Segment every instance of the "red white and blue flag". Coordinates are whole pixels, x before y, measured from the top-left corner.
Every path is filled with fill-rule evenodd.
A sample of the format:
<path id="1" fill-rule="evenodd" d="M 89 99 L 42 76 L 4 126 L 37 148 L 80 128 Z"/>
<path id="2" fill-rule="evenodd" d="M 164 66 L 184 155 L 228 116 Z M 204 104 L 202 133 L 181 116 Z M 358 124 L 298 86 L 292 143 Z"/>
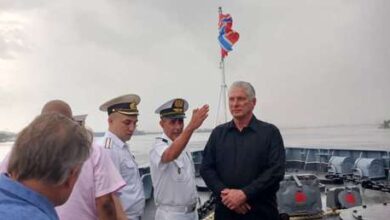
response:
<path id="1" fill-rule="evenodd" d="M 238 41 L 239 37 L 239 36 L 238 32 L 231 30 L 233 22 L 232 17 L 228 14 L 224 14 L 220 13 L 219 16 L 219 24 L 218 22 L 219 30 L 219 34 L 218 38 L 221 48 L 221 55 L 222 59 L 228 55 L 228 52 L 232 51 L 232 46 Z"/>

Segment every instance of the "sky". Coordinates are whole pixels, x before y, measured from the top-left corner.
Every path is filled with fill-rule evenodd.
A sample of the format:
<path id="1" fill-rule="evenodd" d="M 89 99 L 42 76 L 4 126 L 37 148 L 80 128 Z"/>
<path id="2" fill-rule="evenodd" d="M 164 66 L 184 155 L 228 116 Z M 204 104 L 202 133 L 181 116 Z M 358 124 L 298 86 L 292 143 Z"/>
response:
<path id="1" fill-rule="evenodd" d="M 29 123 L 39 112 L 44 103 L 52 99 L 63 99 L 71 105 L 75 114 L 88 114 L 87 125 L 96 131 L 104 131 L 107 127 L 107 115 L 97 109 L 101 104 L 114 97 L 129 93 L 137 93 L 141 98 L 138 130 L 159 131 L 158 123 L 159 117 L 153 111 L 170 98 L 183 97 L 190 103 L 190 109 L 206 104 L 210 104 L 210 113 L 202 128 L 211 128 L 215 126 L 221 81 L 220 51 L 217 39 L 218 6 L 234 17 L 233 29 L 240 33 L 240 39 L 226 60 L 226 82 L 228 86 L 237 79 L 252 83 L 256 91 L 257 103 L 254 112 L 258 119 L 270 122 L 280 127 L 301 127 L 377 123 L 390 118 L 390 1 L 386 0 L 224 0 L 207 0 L 194 1 L 172 0 L 157 1 L 147 0 L 0 0 L 0 130 L 17 132 Z"/>

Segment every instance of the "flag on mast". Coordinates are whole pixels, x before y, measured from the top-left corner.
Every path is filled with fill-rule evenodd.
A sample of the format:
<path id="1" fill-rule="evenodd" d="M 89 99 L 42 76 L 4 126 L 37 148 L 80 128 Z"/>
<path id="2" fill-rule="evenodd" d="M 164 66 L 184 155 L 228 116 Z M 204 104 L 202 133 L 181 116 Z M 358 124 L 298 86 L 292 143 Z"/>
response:
<path id="1" fill-rule="evenodd" d="M 232 29 L 233 20 L 230 14 L 223 14 L 221 10 L 220 9 L 219 17 L 219 21 L 218 25 L 219 29 L 219 34 L 218 38 L 221 48 L 221 58 L 224 59 L 228 54 L 228 52 L 232 51 L 232 46 L 238 41 L 239 37 L 239 33 L 233 30 Z"/>

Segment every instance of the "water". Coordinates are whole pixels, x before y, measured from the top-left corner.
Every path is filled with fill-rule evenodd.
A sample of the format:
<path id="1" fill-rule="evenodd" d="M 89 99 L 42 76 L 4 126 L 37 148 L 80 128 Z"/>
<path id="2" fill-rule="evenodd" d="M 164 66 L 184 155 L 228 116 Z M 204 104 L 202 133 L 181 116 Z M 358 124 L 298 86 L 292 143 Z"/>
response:
<path id="1" fill-rule="evenodd" d="M 149 161 L 148 154 L 158 134 L 150 134 L 146 135 L 136 135 L 132 137 L 128 144 L 136 159 L 140 167 L 147 166 Z M 209 133 L 194 133 L 191 141 L 187 148 L 190 150 L 203 150 L 205 144 L 209 136 Z M 11 149 L 13 142 L 5 142 L 0 144 L 0 160 L 1 162 Z"/>
<path id="2" fill-rule="evenodd" d="M 377 150 L 390 151 L 390 129 L 379 129 L 377 125 L 360 125 L 358 126 L 349 126 L 327 127 L 310 128 L 284 129 L 280 129 L 286 146 L 291 147 L 313 147 L 336 148 L 354 149 L 363 150 Z"/>
<path id="3" fill-rule="evenodd" d="M 314 128 L 281 128 L 281 133 L 283 137 L 286 147 L 309 147 L 314 148 L 318 147 L 331 148 L 337 148 L 367 150 L 379 150 L 390 151 L 390 129 L 380 129 L 375 125 L 361 125 L 357 126 L 320 127 Z M 146 135 L 141 135 L 133 136 L 131 140 L 128 143 L 138 162 L 141 167 L 148 165 L 148 155 L 157 134 L 150 134 Z M 205 144 L 210 134 L 208 133 L 194 133 L 188 147 L 189 150 L 203 150 Z M 9 151 L 13 143 L 11 142 L 6 142 L 4 143 L 0 143 L 0 160 L 2 160 Z"/>

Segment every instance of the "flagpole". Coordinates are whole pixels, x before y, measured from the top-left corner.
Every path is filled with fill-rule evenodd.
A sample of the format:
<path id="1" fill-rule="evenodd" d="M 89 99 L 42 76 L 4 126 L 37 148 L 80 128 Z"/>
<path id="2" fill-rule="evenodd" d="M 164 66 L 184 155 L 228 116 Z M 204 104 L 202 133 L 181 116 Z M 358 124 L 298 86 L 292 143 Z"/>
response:
<path id="1" fill-rule="evenodd" d="M 219 113 L 221 109 L 222 111 L 223 123 L 226 122 L 227 122 L 226 102 L 226 98 L 227 86 L 225 80 L 225 65 L 224 58 L 221 53 L 221 57 L 220 66 L 222 76 L 221 79 L 222 80 L 221 85 L 219 96 L 218 106 L 217 110 L 216 123 L 217 126 L 219 123 Z M 222 14 L 222 7 L 219 7 L 219 14 Z M 221 108 L 222 106 L 222 110 Z"/>

